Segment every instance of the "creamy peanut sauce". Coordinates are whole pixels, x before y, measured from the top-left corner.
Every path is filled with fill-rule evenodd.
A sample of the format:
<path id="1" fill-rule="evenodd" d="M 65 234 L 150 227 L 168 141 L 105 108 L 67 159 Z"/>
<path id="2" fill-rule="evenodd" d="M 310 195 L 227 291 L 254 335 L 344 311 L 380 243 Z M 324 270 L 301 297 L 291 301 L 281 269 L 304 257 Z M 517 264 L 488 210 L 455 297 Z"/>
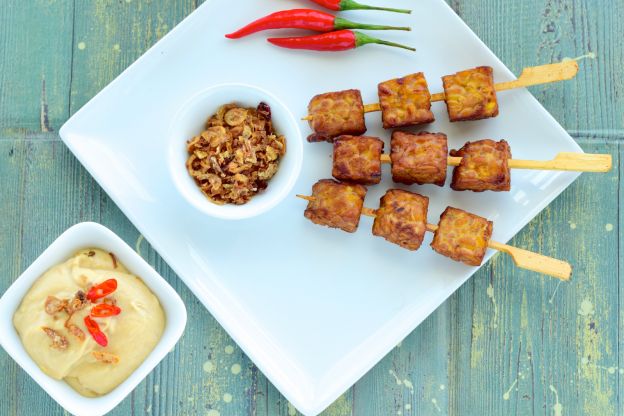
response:
<path id="1" fill-rule="evenodd" d="M 165 325 L 165 314 L 157 298 L 138 277 L 130 273 L 113 255 L 98 249 L 84 249 L 64 263 L 54 266 L 43 274 L 31 287 L 13 317 L 13 323 L 29 355 L 44 372 L 55 379 L 64 380 L 79 393 L 88 397 L 97 397 L 108 393 L 129 377 L 151 352 L 161 338 Z M 96 343 L 85 326 L 84 319 L 95 305 L 88 301 L 83 308 L 70 314 L 65 309 L 51 314 L 46 311 L 46 301 L 49 296 L 72 301 L 80 290 L 86 294 L 91 286 L 113 278 L 117 280 L 117 289 L 105 299 L 122 309 L 119 315 L 94 319 L 108 338 L 108 344 L 105 348 Z M 104 298 L 95 302 L 102 303 Z"/>

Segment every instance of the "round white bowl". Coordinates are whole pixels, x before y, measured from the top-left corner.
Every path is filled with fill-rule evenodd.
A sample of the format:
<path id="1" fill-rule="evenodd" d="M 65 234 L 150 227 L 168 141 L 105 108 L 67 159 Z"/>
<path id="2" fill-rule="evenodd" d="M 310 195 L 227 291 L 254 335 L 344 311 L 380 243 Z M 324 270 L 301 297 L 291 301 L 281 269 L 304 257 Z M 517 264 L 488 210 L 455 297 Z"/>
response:
<path id="1" fill-rule="evenodd" d="M 169 169 L 177 189 L 190 204 L 210 216 L 231 220 L 249 218 L 265 212 L 274 207 L 289 194 L 300 173 L 303 159 L 303 146 L 298 123 L 287 107 L 278 99 L 268 92 L 254 86 L 236 83 L 220 84 L 200 92 L 190 99 L 175 116 L 169 132 Z M 287 150 L 285 156 L 281 159 L 278 171 L 274 177 L 269 180 L 267 188 L 256 195 L 244 205 L 225 204 L 219 205 L 212 202 L 203 194 L 186 169 L 187 154 L 186 142 L 203 131 L 206 120 L 224 104 L 235 103 L 244 107 L 257 107 L 261 101 L 270 105 L 274 130 L 285 137 Z"/>

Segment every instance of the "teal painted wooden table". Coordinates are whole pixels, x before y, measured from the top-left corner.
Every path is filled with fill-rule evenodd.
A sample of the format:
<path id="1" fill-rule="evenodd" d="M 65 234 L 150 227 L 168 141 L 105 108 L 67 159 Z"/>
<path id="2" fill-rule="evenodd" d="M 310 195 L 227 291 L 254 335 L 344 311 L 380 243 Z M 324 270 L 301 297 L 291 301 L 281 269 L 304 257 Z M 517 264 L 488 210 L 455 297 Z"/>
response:
<path id="1" fill-rule="evenodd" d="M 507 256 L 496 256 L 409 336 L 331 406 L 323 415 L 598 415 L 624 414 L 624 336 L 624 285 L 620 286 L 624 264 L 624 234 L 620 230 L 624 194 L 620 177 L 624 139 L 624 62 L 621 43 L 624 38 L 624 2 L 620 0 L 449 0 L 453 8 L 515 73 L 530 65 L 593 53 L 598 58 L 582 60 L 580 74 L 574 81 L 530 90 L 588 152 L 611 153 L 616 168 L 609 174 L 584 175 L 520 233 L 511 243 L 571 261 L 575 269 L 573 281 L 568 284 L 516 269 Z M 118 415 L 293 415 L 297 413 L 242 352 L 146 242 L 59 140 L 57 132 L 64 121 L 198 5 L 196 0 L 3 0 L 0 5 L 0 250 L 0 294 L 64 230 L 76 222 L 94 220 L 111 228 L 130 244 L 173 285 L 187 304 L 190 322 L 178 346 L 113 414 Z M 64 413 L 4 352 L 0 352 L 0 415 L 54 415 Z"/>

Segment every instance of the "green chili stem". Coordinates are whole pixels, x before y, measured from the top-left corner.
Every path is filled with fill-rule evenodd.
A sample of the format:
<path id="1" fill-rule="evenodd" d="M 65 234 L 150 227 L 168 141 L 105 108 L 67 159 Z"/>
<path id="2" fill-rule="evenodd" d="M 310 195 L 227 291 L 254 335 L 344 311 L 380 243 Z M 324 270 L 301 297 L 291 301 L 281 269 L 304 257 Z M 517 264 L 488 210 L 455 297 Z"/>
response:
<path id="1" fill-rule="evenodd" d="M 340 5 L 340 10 L 378 10 L 385 11 L 394 12 L 398 13 L 411 14 L 412 10 L 389 8 L 372 6 L 361 4 L 354 0 L 341 0 Z"/>
<path id="2" fill-rule="evenodd" d="M 366 44 L 371 44 L 371 43 L 384 45 L 394 47 L 406 49 L 412 51 L 416 51 L 415 48 L 400 44 L 371 37 L 361 32 L 355 31 L 356 47 L 362 46 Z"/>
<path id="3" fill-rule="evenodd" d="M 403 27 L 391 26 L 377 25 L 365 24 L 353 22 L 339 17 L 336 17 L 334 21 L 334 27 L 336 30 L 349 29 L 375 30 L 394 30 L 411 31 L 411 27 Z"/>

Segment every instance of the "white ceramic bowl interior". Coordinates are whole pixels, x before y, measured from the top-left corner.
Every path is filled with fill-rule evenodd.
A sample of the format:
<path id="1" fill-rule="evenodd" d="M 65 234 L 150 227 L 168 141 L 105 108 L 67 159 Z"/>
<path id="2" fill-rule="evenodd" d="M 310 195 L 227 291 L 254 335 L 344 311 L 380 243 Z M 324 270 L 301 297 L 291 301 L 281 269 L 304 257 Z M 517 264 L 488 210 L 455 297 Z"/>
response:
<path id="1" fill-rule="evenodd" d="M 198 209 L 211 216 L 227 219 L 241 219 L 256 216 L 273 208 L 289 194 L 300 173 L 303 159 L 303 146 L 299 126 L 290 110 L 279 100 L 268 92 L 254 86 L 236 83 L 217 85 L 200 92 L 191 98 L 174 117 L 169 134 L 169 168 L 176 186 L 185 199 Z M 219 205 L 212 202 L 204 195 L 188 173 L 186 167 L 187 153 L 186 142 L 203 131 L 206 120 L 217 111 L 220 106 L 230 103 L 235 103 L 244 107 L 257 107 L 260 102 L 265 102 L 270 106 L 275 132 L 286 136 L 287 152 L 280 162 L 279 170 L 269 182 L 267 188 L 256 195 L 245 205 Z"/>
<path id="2" fill-rule="evenodd" d="M 78 416 L 99 416 L 108 412 L 118 405 L 153 369 L 174 347 L 184 331 L 187 317 L 185 306 L 176 292 L 165 280 L 130 247 L 110 230 L 100 224 L 85 222 L 73 226 L 56 239 L 9 288 L 0 299 L 0 344 L 15 361 L 56 401 L 69 412 Z M 35 281 L 49 268 L 66 260 L 79 250 L 90 247 L 99 248 L 115 254 L 119 260 L 123 264 L 133 273 L 140 277 L 158 298 L 165 312 L 166 324 L 162 338 L 145 360 L 125 381 L 108 394 L 97 398 L 88 398 L 79 394 L 63 381 L 55 380 L 44 373 L 28 355 L 12 323 L 13 316 L 22 299 Z"/>

